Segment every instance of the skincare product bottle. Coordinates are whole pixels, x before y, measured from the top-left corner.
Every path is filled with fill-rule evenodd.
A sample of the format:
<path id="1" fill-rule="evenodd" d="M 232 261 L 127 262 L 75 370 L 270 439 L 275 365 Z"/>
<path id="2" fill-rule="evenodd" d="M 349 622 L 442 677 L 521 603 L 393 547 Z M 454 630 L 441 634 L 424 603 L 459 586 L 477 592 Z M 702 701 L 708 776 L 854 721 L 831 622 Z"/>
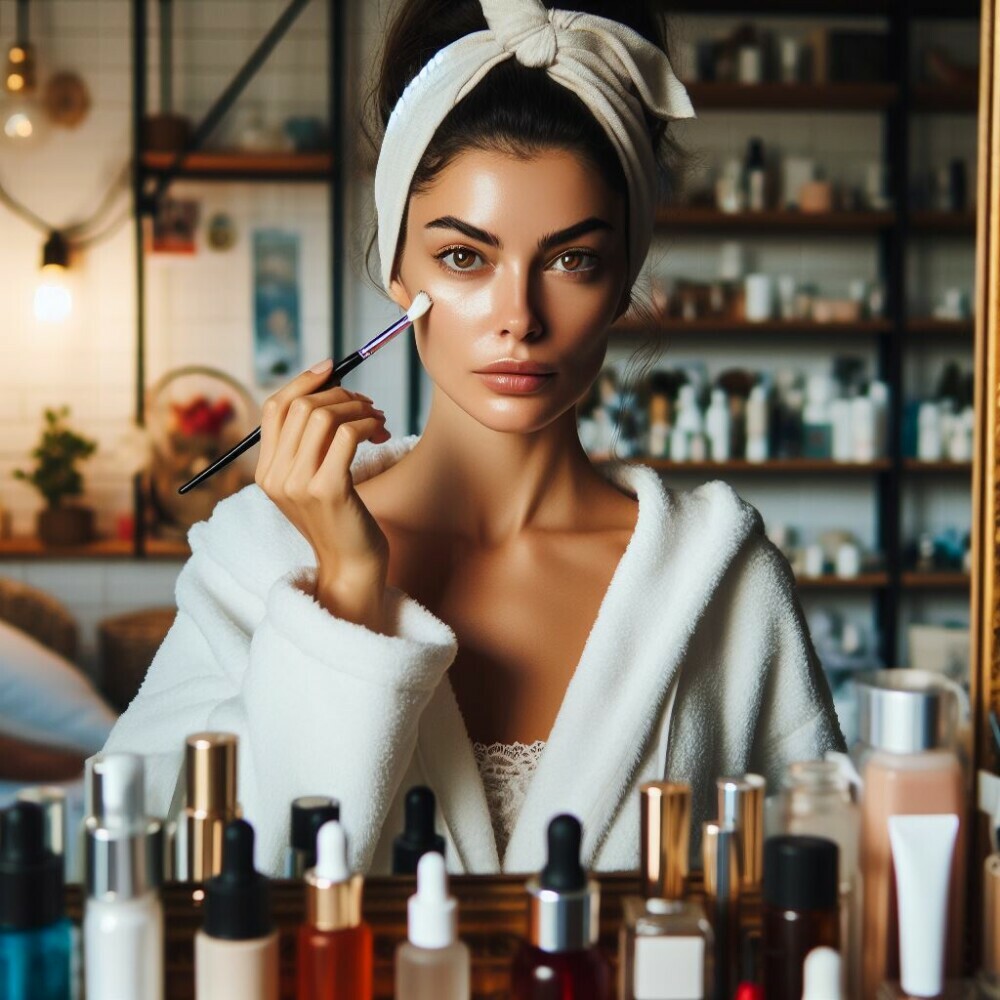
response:
<path id="1" fill-rule="evenodd" d="M 548 852 L 546 864 L 540 874 L 526 882 L 530 903 L 528 940 L 522 943 L 511 964 L 511 1000 L 545 1000 L 551 996 L 563 1000 L 609 1000 L 613 995 L 612 973 L 607 960 L 598 948 L 600 890 L 596 881 L 590 880 L 580 861 L 581 825 L 575 817 L 565 814 L 552 818 L 548 827 Z"/>
<path id="2" fill-rule="evenodd" d="M 86 898 L 83 928 L 85 984 L 87 997 L 139 1000 L 161 1000 L 164 994 L 163 943 L 163 913 L 158 891 L 162 882 L 163 834 L 161 821 L 146 816 L 143 760 L 139 755 L 122 753 L 96 756 L 88 773 L 93 814 L 85 818 L 86 858 Z"/>
<path id="3" fill-rule="evenodd" d="M 395 962 L 395 995 L 398 1000 L 468 1000 L 471 988 L 471 959 L 467 946 L 457 938 L 457 902 L 449 893 L 443 855 L 435 851 L 428 851 L 420 858 L 417 868 L 417 892 L 408 900 L 408 940 L 397 947 Z"/>
<path id="4" fill-rule="evenodd" d="M 830 377 L 815 374 L 808 379 L 806 404 L 803 413 L 803 458 L 828 459 L 832 458 L 832 425 L 830 408 L 832 389 Z"/>
<path id="5" fill-rule="evenodd" d="M 992 853 L 986 860 L 984 866 L 984 893 L 983 930 L 982 937 L 983 945 L 982 958 L 977 976 L 978 997 L 982 1000 L 1000 1000 L 1000 853 Z"/>
<path id="6" fill-rule="evenodd" d="M 254 868 L 254 831 L 243 819 L 233 819 L 224 828 L 221 872 L 205 882 L 204 923 L 195 938 L 195 1000 L 279 1000 L 279 981 L 278 933 L 272 924 L 268 880 Z"/>
<path id="7" fill-rule="evenodd" d="M 725 390 L 717 388 L 712 390 L 710 405 L 706 414 L 705 424 L 710 446 L 710 457 L 712 461 L 720 462 L 729 460 L 731 456 L 731 423 L 729 403 Z"/>
<path id="8" fill-rule="evenodd" d="M 852 455 L 849 460 L 857 462 L 872 462 L 876 456 L 876 410 L 874 400 L 869 395 L 859 395 L 851 400 Z"/>
<path id="9" fill-rule="evenodd" d="M 45 846 L 55 854 L 63 859 L 66 878 L 71 879 L 76 870 L 75 842 L 71 842 L 68 836 L 68 813 L 65 789 L 58 786 L 41 785 L 24 788 L 17 793 L 17 801 L 35 802 L 43 809 L 45 837 Z"/>
<path id="10" fill-rule="evenodd" d="M 704 419 L 698 404 L 696 387 L 690 383 L 679 387 L 675 432 L 681 432 L 685 437 L 687 453 L 686 459 L 693 461 L 703 461 L 708 457 L 704 433 Z"/>
<path id="11" fill-rule="evenodd" d="M 332 798 L 321 796 L 306 796 L 294 799 L 291 808 L 289 845 L 285 873 L 288 878 L 302 878 L 308 869 L 315 867 L 317 860 L 317 833 L 323 825 L 332 820 L 339 820 L 339 803 Z"/>
<path id="12" fill-rule="evenodd" d="M 428 851 L 433 851 L 445 856 L 445 840 L 435 832 L 435 798 L 431 789 L 424 786 L 415 786 L 406 793 L 404 831 L 395 838 L 393 845 L 392 874 L 416 874 L 419 859 Z"/>
<path id="13" fill-rule="evenodd" d="M 241 815 L 237 797 L 237 754 L 238 738 L 233 734 L 221 732 L 202 732 L 188 736 L 185 745 L 185 806 L 176 824 L 173 878 L 177 881 L 204 882 L 221 871 L 223 834 L 227 823 Z"/>
<path id="14" fill-rule="evenodd" d="M 647 442 L 647 453 L 649 457 L 664 458 L 668 456 L 669 437 L 670 431 L 669 416 L 670 410 L 669 399 L 664 393 L 656 393 L 651 398 L 649 408 L 649 424 Z"/>
<path id="15" fill-rule="evenodd" d="M 740 863 L 740 835 L 735 827 L 721 825 L 715 822 L 704 822 L 702 829 L 702 855 L 706 903 L 714 936 L 714 988 L 710 995 L 717 1000 L 729 1000 L 733 995 L 739 979 L 740 953 L 740 904 L 741 886 Z"/>
<path id="16" fill-rule="evenodd" d="M 17 802 L 2 813 L 2 843 L 0 847 L 0 997 L 36 1000 L 70 1000 L 75 994 L 72 972 L 74 947 L 72 923 L 65 917 L 63 861 L 44 846 L 44 815 L 41 806 L 28 802 Z"/>
<path id="17" fill-rule="evenodd" d="M 687 873 L 691 817 L 691 789 L 687 783 L 649 782 L 640 786 L 641 805 L 640 850 L 643 896 L 629 896 L 622 901 L 623 916 L 619 939 L 619 974 L 618 995 L 621 1000 L 697 1000 L 711 996 L 713 936 L 701 905 L 683 898 L 685 877 Z"/>
<path id="18" fill-rule="evenodd" d="M 305 872 L 306 896 L 306 919 L 298 934 L 298 1000 L 368 1000 L 372 994 L 373 972 L 373 941 L 371 929 L 361 918 L 363 875 L 351 875 L 348 865 L 346 836 L 339 822 L 331 819 L 319 829 L 316 865 Z"/>
<path id="19" fill-rule="evenodd" d="M 888 823 L 890 815 L 945 813 L 965 816 L 964 772 L 954 749 L 958 707 L 955 692 L 938 676 L 921 671 L 896 669 L 860 674 L 856 679 L 859 741 L 850 752 L 862 777 L 860 863 L 863 904 L 862 996 L 873 996 L 882 981 L 899 979 L 897 907 Z M 960 975 L 964 920 L 961 889 L 965 876 L 964 835 L 960 828 L 952 863 L 946 970 L 949 976 Z"/>
<path id="20" fill-rule="evenodd" d="M 936 401 L 925 401 L 920 404 L 918 414 L 917 458 L 922 461 L 939 461 L 942 457 L 943 451 L 942 416 L 940 404 Z"/>
<path id="21" fill-rule="evenodd" d="M 845 398 L 833 399 L 830 405 L 831 443 L 832 457 L 834 461 L 843 462 L 849 462 L 854 461 L 854 435 L 852 411 L 853 400 Z"/>
<path id="22" fill-rule="evenodd" d="M 836 950 L 825 946 L 816 948 L 809 952 L 804 962 L 803 973 L 804 986 L 802 1000 L 842 1000 L 843 996 L 841 977 L 841 956 Z"/>
<path id="23" fill-rule="evenodd" d="M 839 869 L 838 875 L 841 918 L 841 939 L 844 944 L 846 963 L 845 983 L 851 996 L 860 996 L 860 932 L 861 898 L 857 880 L 860 828 L 859 809 L 852 799 L 849 781 L 844 769 L 834 760 L 794 762 L 787 769 L 780 803 L 781 825 L 785 833 L 828 837 L 838 845 Z"/>
<path id="24" fill-rule="evenodd" d="M 740 835 L 740 862 L 741 884 L 743 890 L 753 892 L 760 889 L 763 874 L 764 817 L 765 779 L 758 774 L 748 774 L 738 777 L 726 777 L 717 779 L 717 815 L 720 826 L 736 828 Z"/>
<path id="25" fill-rule="evenodd" d="M 770 457 L 769 452 L 770 415 L 767 388 L 759 384 L 752 387 L 746 405 L 746 460 L 752 462 L 765 462 Z"/>
<path id="26" fill-rule="evenodd" d="M 766 207 L 766 171 L 762 139 L 756 138 L 751 138 L 748 143 L 745 165 L 745 173 L 747 189 L 746 203 L 749 211 L 763 211 Z"/>
<path id="27" fill-rule="evenodd" d="M 826 946 L 837 949 L 840 943 L 838 900 L 838 852 L 836 843 L 825 838 L 791 835 L 781 835 L 767 838 L 764 849 L 764 877 L 761 914 L 763 933 L 763 983 L 766 1000 L 801 1000 L 803 989 L 803 969 L 805 958 L 815 947 Z"/>

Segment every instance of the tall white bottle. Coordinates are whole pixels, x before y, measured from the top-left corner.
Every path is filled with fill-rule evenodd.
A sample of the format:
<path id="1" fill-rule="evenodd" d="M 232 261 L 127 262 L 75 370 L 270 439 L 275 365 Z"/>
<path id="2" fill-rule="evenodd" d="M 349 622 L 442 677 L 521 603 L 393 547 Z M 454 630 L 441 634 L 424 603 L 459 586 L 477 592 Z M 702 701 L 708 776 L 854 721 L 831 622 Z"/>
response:
<path id="1" fill-rule="evenodd" d="M 122 753 L 95 757 L 88 771 L 88 798 L 93 812 L 84 820 L 87 894 L 83 925 L 85 989 L 88 1000 L 162 1000 L 164 993 L 163 952 L 163 916 L 159 893 L 162 877 L 163 842 L 161 821 L 146 816 L 145 808 L 143 760 L 139 755 Z"/>

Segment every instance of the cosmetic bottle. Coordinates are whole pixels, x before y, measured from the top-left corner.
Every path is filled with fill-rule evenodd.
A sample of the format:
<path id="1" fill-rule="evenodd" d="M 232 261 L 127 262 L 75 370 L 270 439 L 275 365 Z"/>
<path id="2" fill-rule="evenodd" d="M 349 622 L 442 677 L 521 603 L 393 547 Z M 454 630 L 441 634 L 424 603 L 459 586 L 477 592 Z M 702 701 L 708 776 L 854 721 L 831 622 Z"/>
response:
<path id="1" fill-rule="evenodd" d="M 964 774 L 954 747 L 958 708 L 956 694 L 941 677 L 922 671 L 898 669 L 859 674 L 856 679 L 859 741 L 851 748 L 851 756 L 862 777 L 861 803 L 860 875 L 863 898 L 862 996 L 873 997 L 881 982 L 899 979 L 898 922 L 888 818 L 900 814 L 954 814 L 960 816 L 960 828 L 952 861 L 946 968 L 948 976 L 960 975 L 964 921 L 961 887 L 965 879 L 964 826 L 965 805 Z"/>
<path id="2" fill-rule="evenodd" d="M 408 790 L 405 801 L 404 831 L 395 838 L 393 845 L 392 873 L 412 875 L 417 872 L 418 863 L 423 854 L 432 850 L 445 857 L 445 840 L 435 832 L 435 798 L 431 789 L 424 786 L 416 786 Z"/>
<path id="3" fill-rule="evenodd" d="M 417 892 L 408 899 L 408 940 L 398 946 L 395 958 L 395 1000 L 468 1000 L 471 989 L 471 959 L 467 946 L 457 938 L 457 902 L 449 893 L 444 858 L 437 851 L 428 851 L 420 858 L 417 868 Z"/>
<path id="4" fill-rule="evenodd" d="M 95 757 L 88 776 L 93 814 L 85 818 L 86 844 L 86 898 L 83 928 L 85 984 L 87 997 L 110 1000 L 162 1000 L 164 988 L 163 952 L 164 942 L 162 905 L 158 894 L 162 879 L 163 837 L 161 821 L 146 816 L 143 760 L 139 755 L 122 753 Z"/>
<path id="5" fill-rule="evenodd" d="M 372 994 L 373 970 L 373 942 L 371 929 L 362 919 L 363 876 L 356 874 L 352 876 L 348 868 L 346 836 L 339 822 L 331 819 L 318 832 L 317 863 L 305 873 L 307 917 L 298 934 L 298 1000 L 368 1000 Z"/>
<path id="6" fill-rule="evenodd" d="M 574 816 L 563 814 L 551 819 L 547 832 L 548 848 L 546 865 L 538 876 L 529 880 L 526 885 L 529 896 L 529 935 L 514 955 L 511 972 L 511 1000 L 547 1000 L 553 996 L 564 1000 L 609 1000 L 613 995 L 612 975 L 608 961 L 598 948 L 600 890 L 596 881 L 590 880 L 580 862 L 581 824 Z"/>
<path id="7" fill-rule="evenodd" d="M 707 448 L 704 433 L 704 422 L 702 413 L 698 405 L 696 387 L 691 384 L 681 385 L 679 390 L 676 420 L 674 431 L 682 433 L 686 443 L 686 460 L 701 461 L 707 459 Z"/>
<path id="8" fill-rule="evenodd" d="M 876 411 L 874 402 L 869 395 L 860 395 L 853 398 L 850 402 L 851 411 L 852 445 L 852 454 L 850 460 L 857 462 L 869 462 L 874 460 L 876 456 Z"/>
<path id="9" fill-rule="evenodd" d="M 983 951 L 979 970 L 977 974 L 977 987 L 979 1000 L 1000 1000 L 1000 853 L 993 853 L 985 860 L 984 869 Z"/>
<path id="10" fill-rule="evenodd" d="M 806 403 L 803 412 L 803 458 L 828 459 L 832 458 L 832 428 L 830 408 L 832 389 L 830 377 L 815 374 L 808 379 Z"/>
<path id="11" fill-rule="evenodd" d="M 805 958 L 814 948 L 825 946 L 838 949 L 840 944 L 838 901 L 838 852 L 836 843 L 825 838 L 791 835 L 779 835 L 766 839 L 764 850 L 764 873 L 761 914 L 763 937 L 763 986 L 767 1000 L 801 1000 L 803 989 L 803 970 Z"/>
<path id="12" fill-rule="evenodd" d="M 39 805 L 43 811 L 45 846 L 63 860 L 65 877 L 70 880 L 76 870 L 77 861 L 74 849 L 75 843 L 68 838 L 69 824 L 69 813 L 64 789 L 60 787 L 41 785 L 22 789 L 16 794 L 17 801 L 33 802 Z"/>
<path id="13" fill-rule="evenodd" d="M 917 458 L 922 461 L 937 461 L 941 459 L 943 451 L 942 418 L 940 404 L 936 401 L 925 401 L 920 404 L 917 419 L 918 424 L 917 439 Z"/>
<path id="14" fill-rule="evenodd" d="M 740 935 L 740 900 L 741 890 L 739 833 L 735 827 L 721 825 L 715 822 L 704 822 L 702 829 L 702 856 L 706 905 L 714 935 L 714 989 L 710 995 L 717 1000 L 729 1000 L 733 995 L 739 981 Z"/>
<path id="15" fill-rule="evenodd" d="M 852 410 L 852 400 L 845 398 L 836 398 L 831 401 L 830 406 L 831 440 L 831 456 L 834 461 L 843 462 L 849 462 L 854 461 L 854 434 Z"/>
<path id="16" fill-rule="evenodd" d="M 268 880 L 254 868 L 254 831 L 243 819 L 233 819 L 224 828 L 221 872 L 205 882 L 204 925 L 195 935 L 195 1000 L 278 1000 L 279 992 L 278 932 L 272 924 Z"/>
<path id="17" fill-rule="evenodd" d="M 846 958 L 845 984 L 850 996 L 860 996 L 860 932 L 861 898 L 857 877 L 860 829 L 859 809 L 852 799 L 848 778 L 843 768 L 835 760 L 792 762 L 787 770 L 779 806 L 782 832 L 792 834 L 822 836 L 833 840 L 838 846 L 839 870 L 838 874 L 841 921 L 841 938 Z"/>
<path id="18" fill-rule="evenodd" d="M 36 803 L 17 802 L 2 813 L 3 833 L 0 849 L 0 997 L 33 1000 L 70 1000 L 75 994 L 73 973 L 74 933 L 72 925 L 65 915 L 63 862 L 44 846 L 44 813 Z"/>
<path id="19" fill-rule="evenodd" d="M 691 789 L 687 783 L 651 782 L 641 785 L 640 857 L 643 896 L 627 896 L 622 902 L 623 917 L 619 937 L 619 971 L 618 994 L 620 1000 L 697 1000 L 710 996 L 714 936 L 700 904 L 683 899 L 688 863 L 691 816 Z"/>
<path id="20" fill-rule="evenodd" d="M 203 732 L 188 736 L 185 746 L 185 806 L 177 821 L 175 837 L 175 856 L 173 876 L 176 881 L 202 882 L 219 873 L 222 863 L 222 840 L 227 823 L 241 815 L 237 799 L 237 738 L 234 734 L 219 732 Z"/>
<path id="21" fill-rule="evenodd" d="M 669 399 L 664 393 L 657 393 L 652 396 L 649 406 L 649 424 L 647 440 L 647 453 L 649 457 L 664 458 L 668 456 L 668 449 L 670 429 L 669 419 L 670 407 Z"/>
<path id="22" fill-rule="evenodd" d="M 809 952 L 804 962 L 803 971 L 804 986 L 801 1000 L 841 1000 L 844 996 L 841 977 L 841 955 L 835 950 L 826 946 L 816 948 Z"/>
<path id="23" fill-rule="evenodd" d="M 750 138 L 748 145 L 745 166 L 745 173 L 747 188 L 747 196 L 746 200 L 748 211 L 763 211 L 766 207 L 766 174 L 762 139 L 756 138 Z"/>
<path id="24" fill-rule="evenodd" d="M 741 888 L 745 891 L 754 892 L 760 889 L 763 873 L 764 819 L 765 779 L 758 774 L 747 774 L 739 777 L 725 777 L 717 779 L 717 815 L 720 826 L 733 827 L 739 832 Z"/>
<path id="25" fill-rule="evenodd" d="M 710 457 L 712 461 L 728 461 L 731 456 L 731 425 L 729 404 L 727 396 L 723 389 L 716 388 L 712 390 L 710 405 L 706 414 L 705 424 L 710 446 Z"/>
<path id="26" fill-rule="evenodd" d="M 316 866 L 317 860 L 317 836 L 320 829 L 324 824 L 332 820 L 339 820 L 339 803 L 332 798 L 320 796 L 307 796 L 295 799 L 291 804 L 290 835 L 285 874 L 287 878 L 302 878 L 307 870 Z"/>
<path id="27" fill-rule="evenodd" d="M 746 405 L 746 460 L 752 462 L 765 462 L 769 457 L 769 442 L 770 424 L 769 405 L 767 387 L 758 384 L 752 387 Z"/>

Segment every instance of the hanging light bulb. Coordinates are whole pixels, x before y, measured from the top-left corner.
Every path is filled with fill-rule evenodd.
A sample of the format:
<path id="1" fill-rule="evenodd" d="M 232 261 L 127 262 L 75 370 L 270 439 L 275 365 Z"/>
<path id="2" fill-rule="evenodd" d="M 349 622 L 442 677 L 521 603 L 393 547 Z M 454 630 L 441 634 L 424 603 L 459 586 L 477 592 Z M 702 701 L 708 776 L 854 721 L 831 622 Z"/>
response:
<path id="1" fill-rule="evenodd" d="M 57 324 L 67 321 L 72 311 L 72 293 L 69 280 L 69 246 L 64 237 L 57 232 L 52 232 L 44 245 L 41 272 L 41 280 L 34 293 L 34 315 L 39 322 L 49 324 Z"/>
<path id="2" fill-rule="evenodd" d="M 7 141 L 15 146 L 26 146 L 35 144 L 44 133 L 44 118 L 43 109 L 37 97 L 35 49 L 28 40 L 28 0 L 17 0 L 16 42 L 8 51 L 3 83 L 3 100 L 0 109 L 0 130 Z"/>

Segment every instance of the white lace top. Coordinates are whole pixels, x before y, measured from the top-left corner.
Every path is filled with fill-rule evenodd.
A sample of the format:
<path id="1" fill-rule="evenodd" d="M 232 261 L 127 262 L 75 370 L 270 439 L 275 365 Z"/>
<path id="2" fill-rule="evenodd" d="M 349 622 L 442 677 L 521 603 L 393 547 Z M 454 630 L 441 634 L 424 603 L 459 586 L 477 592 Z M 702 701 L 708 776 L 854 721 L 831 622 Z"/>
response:
<path id="1" fill-rule="evenodd" d="M 496 840 L 499 859 L 502 867 L 507 846 L 527 790 L 546 742 L 539 740 L 527 745 L 522 743 L 498 743 L 484 744 L 473 741 L 473 750 L 482 780 Z"/>

